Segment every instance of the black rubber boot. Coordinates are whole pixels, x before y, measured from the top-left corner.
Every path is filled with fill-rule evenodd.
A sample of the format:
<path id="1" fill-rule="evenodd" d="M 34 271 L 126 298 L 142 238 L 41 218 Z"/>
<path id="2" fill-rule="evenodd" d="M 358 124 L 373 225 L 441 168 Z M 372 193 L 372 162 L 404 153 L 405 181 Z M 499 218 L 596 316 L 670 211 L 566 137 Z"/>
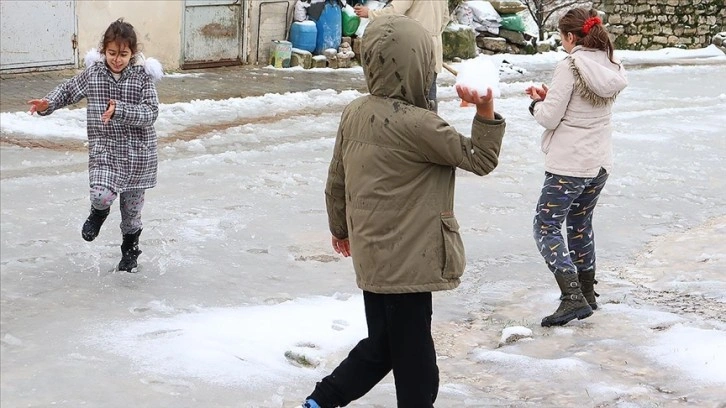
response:
<path id="1" fill-rule="evenodd" d="M 121 246 L 122 258 L 118 266 L 118 271 L 134 272 L 137 267 L 137 262 L 138 256 L 143 252 L 138 248 L 139 238 L 142 231 L 141 229 L 136 232 L 131 234 L 123 234 L 123 241 Z"/>
<path id="2" fill-rule="evenodd" d="M 90 242 L 94 240 L 98 235 L 101 227 L 105 221 L 110 212 L 110 208 L 103 210 L 98 210 L 92 207 L 89 215 L 82 228 L 82 235 L 83 239 Z"/>
<path id="3" fill-rule="evenodd" d="M 578 272 L 578 278 L 581 286 L 581 290 L 583 295 L 590 306 L 595 311 L 598 307 L 595 297 L 599 297 L 599 295 L 594 289 L 594 285 L 598 283 L 595 279 L 595 272 L 593 269 L 592 271 Z"/>
<path id="4" fill-rule="evenodd" d="M 563 291 L 560 304 L 557 310 L 551 315 L 544 318 L 541 323 L 542 327 L 560 326 L 565 324 L 574 319 L 583 319 L 592 315 L 593 311 L 583 296 L 577 274 L 576 273 L 566 274 L 555 273 L 555 277 L 559 286 Z"/>

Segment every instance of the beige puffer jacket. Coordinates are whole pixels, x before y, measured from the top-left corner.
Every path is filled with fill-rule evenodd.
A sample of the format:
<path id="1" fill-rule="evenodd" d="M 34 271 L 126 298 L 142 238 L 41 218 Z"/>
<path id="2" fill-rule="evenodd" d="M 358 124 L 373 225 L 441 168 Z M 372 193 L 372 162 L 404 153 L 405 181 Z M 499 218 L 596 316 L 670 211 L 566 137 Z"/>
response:
<path id="1" fill-rule="evenodd" d="M 447 0 L 395 0 L 382 9 L 369 11 L 369 18 L 373 21 L 380 16 L 397 14 L 398 15 L 404 15 L 418 21 L 428 32 L 433 42 L 436 60 L 435 73 L 441 73 L 443 65 L 443 53 L 442 34 L 444 30 L 449 22 L 449 12 Z"/>
<path id="2" fill-rule="evenodd" d="M 362 62 L 370 94 L 354 100 L 344 110 L 339 127 L 325 190 L 330 232 L 339 239 L 349 238 L 358 287 L 376 293 L 425 292 L 457 288 L 465 265 L 464 247 L 459 232 L 459 225 L 453 213 L 455 173 L 457 167 L 481 175 L 491 172 L 497 165 L 505 124 L 501 117 L 488 121 L 479 117 L 474 117 L 471 138 L 463 136 L 436 114 L 428 110 L 426 91 L 434 73 L 432 42 L 418 22 L 403 16 L 381 16 L 368 26 L 362 45 Z"/>
<path id="3" fill-rule="evenodd" d="M 611 119 L 612 105 L 616 97 L 628 84 L 622 64 L 613 64 L 605 51 L 575 46 L 569 56 L 557 64 L 550 87 L 545 100 L 534 105 L 533 114 L 537 122 L 545 128 L 542 138 L 542 150 L 545 154 L 545 171 L 558 175 L 588 178 L 595 177 L 603 167 L 610 173 L 612 166 L 612 132 Z"/>

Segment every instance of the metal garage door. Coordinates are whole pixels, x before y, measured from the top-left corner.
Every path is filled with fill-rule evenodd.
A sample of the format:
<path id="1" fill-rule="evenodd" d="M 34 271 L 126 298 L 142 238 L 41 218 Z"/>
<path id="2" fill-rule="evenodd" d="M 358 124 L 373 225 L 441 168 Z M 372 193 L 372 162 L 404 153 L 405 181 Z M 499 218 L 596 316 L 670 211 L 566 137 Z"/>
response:
<path id="1" fill-rule="evenodd" d="M 183 47 L 183 68 L 227 65 L 240 63 L 242 32 L 242 0 L 185 0 Z"/>
<path id="2" fill-rule="evenodd" d="M 64 68 L 76 65 L 76 41 L 75 0 L 49 0 L 35 1 L 19 0 L 1 0 L 0 5 L 0 70 L 6 71 L 13 70 L 21 71 L 42 68 L 50 69 L 55 68 Z"/>

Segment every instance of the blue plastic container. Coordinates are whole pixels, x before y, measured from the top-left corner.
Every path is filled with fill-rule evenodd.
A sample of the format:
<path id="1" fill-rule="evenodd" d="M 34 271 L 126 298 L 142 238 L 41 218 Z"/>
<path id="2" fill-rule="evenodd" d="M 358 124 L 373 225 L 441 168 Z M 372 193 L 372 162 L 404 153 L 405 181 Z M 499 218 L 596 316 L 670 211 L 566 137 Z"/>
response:
<path id="1" fill-rule="evenodd" d="M 340 45 L 342 34 L 342 10 L 338 3 L 327 1 L 319 18 L 316 23 L 317 27 L 317 39 L 316 43 L 315 54 L 323 54 L 324 49 L 332 48 L 337 50 Z"/>
<path id="2" fill-rule="evenodd" d="M 293 22 L 290 31 L 290 40 L 293 48 L 304 50 L 312 53 L 316 49 L 317 33 L 317 26 L 315 22 L 309 20 L 304 22 Z"/>

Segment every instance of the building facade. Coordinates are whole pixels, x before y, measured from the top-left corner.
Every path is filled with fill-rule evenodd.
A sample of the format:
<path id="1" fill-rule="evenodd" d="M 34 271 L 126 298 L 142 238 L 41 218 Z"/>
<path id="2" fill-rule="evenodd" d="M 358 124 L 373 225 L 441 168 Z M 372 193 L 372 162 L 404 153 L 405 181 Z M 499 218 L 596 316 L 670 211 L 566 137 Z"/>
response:
<path id="1" fill-rule="evenodd" d="M 22 72 L 79 67 L 87 50 L 98 47 L 105 30 L 112 21 L 122 17 L 135 27 L 142 52 L 161 61 L 166 70 L 241 64 L 267 63 L 272 40 L 286 40 L 295 0 L 168 0 L 164 1 L 112 0 L 1 0 L 0 5 L 0 72 Z"/>

